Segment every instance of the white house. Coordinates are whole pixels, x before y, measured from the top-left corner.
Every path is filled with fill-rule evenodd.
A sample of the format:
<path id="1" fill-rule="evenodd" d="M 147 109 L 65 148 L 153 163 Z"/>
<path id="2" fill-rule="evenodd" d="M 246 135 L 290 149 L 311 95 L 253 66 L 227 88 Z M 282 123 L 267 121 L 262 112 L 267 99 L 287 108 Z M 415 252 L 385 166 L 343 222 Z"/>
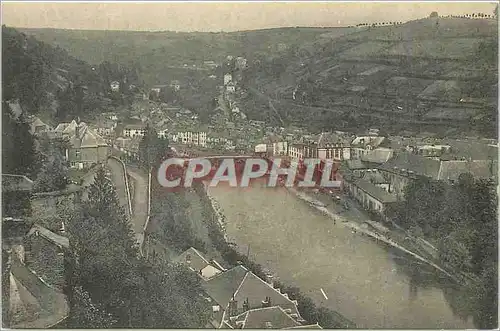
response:
<path id="1" fill-rule="evenodd" d="M 230 82 L 226 85 L 226 91 L 232 93 L 236 92 L 235 91 L 235 85 L 232 81 Z"/>
<path id="2" fill-rule="evenodd" d="M 227 72 L 224 76 L 224 85 L 226 85 L 230 82 L 232 82 L 232 74 L 228 73 Z"/>
<path id="3" fill-rule="evenodd" d="M 183 144 L 199 146 L 204 147 L 206 147 L 207 143 L 207 136 L 206 132 L 195 132 L 188 131 L 184 132 L 179 132 L 171 137 L 174 142 L 178 142 Z"/>
<path id="4" fill-rule="evenodd" d="M 123 136 L 126 137 L 130 137 L 132 138 L 138 136 L 144 136 L 145 132 L 144 125 L 131 124 L 125 126 L 123 132 Z"/>
<path id="5" fill-rule="evenodd" d="M 110 83 L 111 90 L 114 92 L 119 91 L 120 87 L 120 83 L 118 81 L 114 81 Z"/>

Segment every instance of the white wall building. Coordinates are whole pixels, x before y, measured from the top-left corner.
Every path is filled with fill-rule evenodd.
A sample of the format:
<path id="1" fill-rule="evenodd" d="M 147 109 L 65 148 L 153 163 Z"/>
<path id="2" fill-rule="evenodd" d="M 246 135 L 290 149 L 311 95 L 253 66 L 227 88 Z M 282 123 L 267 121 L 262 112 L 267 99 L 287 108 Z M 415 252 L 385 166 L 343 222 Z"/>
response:
<path id="1" fill-rule="evenodd" d="M 230 82 L 232 82 L 232 74 L 228 73 L 224 75 L 224 85 L 226 85 Z"/>

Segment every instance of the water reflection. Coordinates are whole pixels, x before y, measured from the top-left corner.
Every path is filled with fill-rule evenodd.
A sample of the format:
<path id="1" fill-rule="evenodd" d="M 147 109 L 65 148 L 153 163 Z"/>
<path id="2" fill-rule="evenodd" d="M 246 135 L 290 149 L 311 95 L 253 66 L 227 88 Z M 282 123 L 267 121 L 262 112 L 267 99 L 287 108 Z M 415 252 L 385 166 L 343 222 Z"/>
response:
<path id="1" fill-rule="evenodd" d="M 412 258 L 400 251 L 391 247 L 386 247 L 387 252 L 391 255 L 398 272 L 405 275 L 409 278 L 409 295 L 410 301 L 416 300 L 420 291 L 424 289 L 438 288 L 443 291 L 444 296 L 452 311 L 455 316 L 459 317 L 462 321 L 467 322 L 474 314 L 474 308 L 471 304 L 471 297 L 472 293 L 464 287 L 456 284 L 447 277 L 435 269 L 428 265 Z"/>
<path id="2" fill-rule="evenodd" d="M 454 316 L 456 310 L 447 304 L 442 288 L 450 281 L 440 279 L 432 267 L 421 264 L 398 250 L 383 246 L 366 236 L 352 233 L 351 229 L 339 223 L 335 225 L 331 219 L 308 205 L 283 189 L 259 189 L 255 186 L 250 189 L 236 189 L 212 188 L 211 192 L 219 202 L 227 217 L 227 235 L 246 252 L 249 244 L 252 248 L 252 259 L 276 272 L 283 282 L 298 287 L 318 304 L 336 310 L 363 328 L 470 328 L 472 324 Z M 330 299 L 326 301 L 319 291 L 320 287 L 324 289 Z"/>

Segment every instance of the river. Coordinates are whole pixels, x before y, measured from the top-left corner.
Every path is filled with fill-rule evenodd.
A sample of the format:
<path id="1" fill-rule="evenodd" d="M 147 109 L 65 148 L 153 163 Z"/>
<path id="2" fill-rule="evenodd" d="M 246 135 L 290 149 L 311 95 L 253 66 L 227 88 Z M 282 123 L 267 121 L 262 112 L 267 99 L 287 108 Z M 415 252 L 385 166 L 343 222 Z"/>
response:
<path id="1" fill-rule="evenodd" d="M 220 186 L 209 189 L 210 194 L 218 201 L 226 217 L 226 230 L 229 240 L 236 243 L 240 251 L 246 253 L 250 247 L 250 258 L 275 273 L 282 282 L 298 287 L 318 304 L 335 310 L 354 322 L 359 328 L 437 328 L 442 329 L 461 328 L 474 328 L 471 319 L 466 320 L 454 315 L 444 296 L 443 291 L 437 286 L 421 283 L 404 271 L 406 262 L 395 263 L 399 257 L 367 237 L 353 233 L 351 229 L 339 222 L 334 225 L 331 219 L 283 188 L 264 188 L 262 183 L 257 182 L 246 188 L 231 188 Z M 327 299 L 321 294 L 321 289 L 325 292 Z"/>

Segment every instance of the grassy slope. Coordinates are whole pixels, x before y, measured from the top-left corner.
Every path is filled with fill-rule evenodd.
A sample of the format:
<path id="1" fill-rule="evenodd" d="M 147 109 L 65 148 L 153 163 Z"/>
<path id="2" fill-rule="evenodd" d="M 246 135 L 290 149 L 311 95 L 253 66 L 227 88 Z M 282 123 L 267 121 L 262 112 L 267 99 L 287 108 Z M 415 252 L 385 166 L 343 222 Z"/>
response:
<path id="1" fill-rule="evenodd" d="M 317 127 L 318 123 L 327 123 L 324 128 L 361 127 L 363 123 L 396 130 L 411 129 L 417 132 L 424 129 L 442 133 L 451 127 L 467 130 L 471 128 L 469 119 L 450 118 L 455 124 L 446 119 L 442 123 L 425 117 L 428 112 L 437 109 L 462 109 L 459 113 L 470 113 L 477 116 L 492 115 L 496 106 L 496 85 L 486 84 L 484 80 L 497 81 L 497 64 L 478 58 L 478 47 L 483 42 L 492 42 L 497 49 L 497 22 L 492 20 L 448 19 L 422 19 L 401 25 L 361 29 L 356 32 L 330 38 L 324 35 L 314 39 L 286 58 L 286 70 L 277 77 L 270 74 L 263 66 L 254 70 L 246 83 L 257 88 L 280 102 L 273 102 L 276 108 L 281 108 L 291 121 L 299 123 L 309 118 L 317 121 L 312 125 Z M 302 81 L 309 81 L 304 89 L 316 98 L 308 105 L 317 107 L 304 110 L 294 105 L 296 101 L 292 101 L 292 91 Z M 480 103 L 466 105 L 459 103 L 459 99 L 474 97 Z M 349 121 L 345 119 L 348 114 L 358 121 Z M 345 116 L 337 116 L 340 109 Z M 250 114 L 258 117 L 261 112 Z M 321 108 L 330 108 L 331 113 Z"/>

